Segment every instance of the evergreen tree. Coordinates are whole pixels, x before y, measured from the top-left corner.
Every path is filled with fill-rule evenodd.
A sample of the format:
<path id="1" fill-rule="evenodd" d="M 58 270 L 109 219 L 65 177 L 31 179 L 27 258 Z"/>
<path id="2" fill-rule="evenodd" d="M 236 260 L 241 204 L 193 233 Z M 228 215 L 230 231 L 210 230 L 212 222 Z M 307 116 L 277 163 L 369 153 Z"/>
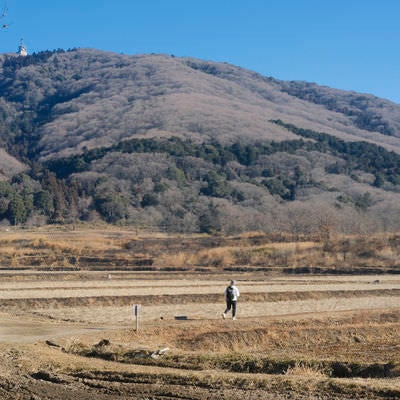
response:
<path id="1" fill-rule="evenodd" d="M 7 216 L 11 224 L 16 225 L 26 222 L 26 219 L 28 214 L 27 210 L 25 206 L 24 200 L 22 196 L 18 194 L 15 194 L 11 199 L 9 203 L 7 212 Z"/>

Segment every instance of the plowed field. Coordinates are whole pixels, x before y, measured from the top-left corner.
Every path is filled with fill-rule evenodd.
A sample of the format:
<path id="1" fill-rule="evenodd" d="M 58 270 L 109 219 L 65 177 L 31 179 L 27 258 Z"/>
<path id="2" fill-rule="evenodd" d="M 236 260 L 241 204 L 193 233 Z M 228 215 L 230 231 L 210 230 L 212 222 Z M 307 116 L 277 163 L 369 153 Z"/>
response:
<path id="1" fill-rule="evenodd" d="M 222 274 L 115 272 L 24 272 L 0 274 L 0 381 L 0 399 L 211 399 L 400 399 L 400 275 L 362 276 L 270 276 L 260 273 L 236 273 L 234 277 L 241 292 L 236 321 L 220 318 L 225 306 L 223 293 L 230 276 Z M 133 310 L 135 304 L 141 304 L 138 331 Z"/>

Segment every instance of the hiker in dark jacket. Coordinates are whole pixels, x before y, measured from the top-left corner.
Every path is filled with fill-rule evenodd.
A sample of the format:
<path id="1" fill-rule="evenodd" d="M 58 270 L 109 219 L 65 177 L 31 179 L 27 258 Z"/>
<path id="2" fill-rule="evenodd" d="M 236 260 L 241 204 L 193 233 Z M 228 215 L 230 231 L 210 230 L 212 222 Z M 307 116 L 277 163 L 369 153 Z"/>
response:
<path id="1" fill-rule="evenodd" d="M 236 307 L 237 301 L 240 295 L 239 289 L 235 286 L 235 281 L 231 279 L 230 283 L 225 290 L 226 305 L 227 305 L 225 310 L 222 316 L 224 320 L 227 316 L 227 314 L 232 308 L 232 320 L 236 320 Z"/>

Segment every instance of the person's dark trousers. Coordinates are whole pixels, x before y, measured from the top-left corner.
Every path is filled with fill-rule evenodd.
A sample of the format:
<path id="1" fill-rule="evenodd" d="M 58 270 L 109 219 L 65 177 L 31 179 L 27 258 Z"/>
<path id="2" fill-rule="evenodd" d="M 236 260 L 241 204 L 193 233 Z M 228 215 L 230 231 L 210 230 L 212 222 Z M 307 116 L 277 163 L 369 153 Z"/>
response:
<path id="1" fill-rule="evenodd" d="M 236 313 L 236 301 L 228 300 L 225 302 L 227 303 L 227 307 L 224 313 L 225 314 L 227 314 L 232 308 L 232 317 L 235 317 Z"/>

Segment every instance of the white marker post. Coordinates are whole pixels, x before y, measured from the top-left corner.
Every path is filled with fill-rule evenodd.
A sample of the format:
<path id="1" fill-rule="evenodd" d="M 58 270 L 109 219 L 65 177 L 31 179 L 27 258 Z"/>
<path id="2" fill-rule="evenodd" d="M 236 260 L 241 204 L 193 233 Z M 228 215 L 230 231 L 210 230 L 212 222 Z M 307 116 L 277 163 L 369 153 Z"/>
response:
<path id="1" fill-rule="evenodd" d="M 133 306 L 133 312 L 135 316 L 136 322 L 136 332 L 140 331 L 139 330 L 139 318 L 141 309 L 141 305 L 137 304 Z"/>

